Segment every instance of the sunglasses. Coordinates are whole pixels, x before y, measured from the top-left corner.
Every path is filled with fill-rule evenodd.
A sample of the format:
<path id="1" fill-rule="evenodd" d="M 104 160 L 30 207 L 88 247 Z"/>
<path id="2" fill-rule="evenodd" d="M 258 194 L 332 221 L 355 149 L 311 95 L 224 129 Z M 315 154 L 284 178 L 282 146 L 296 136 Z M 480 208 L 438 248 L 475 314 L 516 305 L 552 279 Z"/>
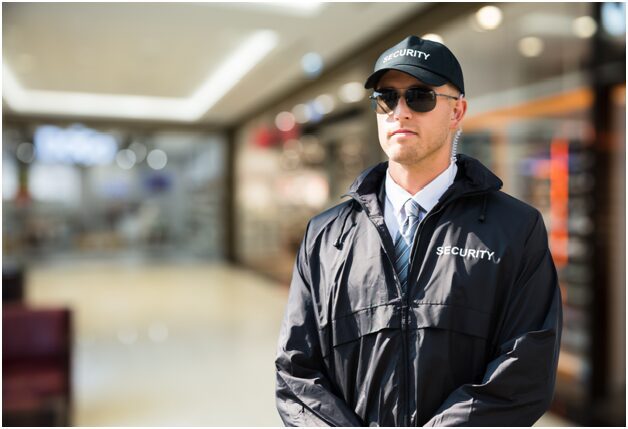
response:
<path id="1" fill-rule="evenodd" d="M 435 108 L 437 100 L 437 96 L 440 96 L 457 100 L 461 98 L 462 94 L 457 97 L 445 94 L 437 93 L 433 90 L 427 88 L 415 87 L 411 87 L 402 92 L 392 89 L 383 89 L 375 92 L 370 96 L 372 108 L 379 114 L 390 114 L 396 107 L 402 94 L 404 96 L 407 106 L 414 111 L 422 113 L 429 112 Z"/>

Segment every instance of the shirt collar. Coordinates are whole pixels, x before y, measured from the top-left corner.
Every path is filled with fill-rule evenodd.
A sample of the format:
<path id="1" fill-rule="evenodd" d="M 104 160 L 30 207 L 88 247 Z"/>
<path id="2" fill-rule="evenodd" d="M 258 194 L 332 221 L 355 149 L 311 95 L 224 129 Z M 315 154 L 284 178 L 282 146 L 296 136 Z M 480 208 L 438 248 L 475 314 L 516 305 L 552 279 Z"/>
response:
<path id="1" fill-rule="evenodd" d="M 399 216 L 402 209 L 408 199 L 412 198 L 428 213 L 438 202 L 440 198 L 453 182 L 457 172 L 457 166 L 455 162 L 451 162 L 448 168 L 446 169 L 422 189 L 413 196 L 394 181 L 390 174 L 389 170 L 387 170 L 385 184 L 386 196 L 391 203 L 396 216 Z"/>
<path id="2" fill-rule="evenodd" d="M 386 198 L 389 200 L 394 210 L 395 215 L 398 217 L 406 201 L 412 197 L 409 193 L 394 181 L 391 176 L 388 169 L 386 173 L 385 186 Z"/>

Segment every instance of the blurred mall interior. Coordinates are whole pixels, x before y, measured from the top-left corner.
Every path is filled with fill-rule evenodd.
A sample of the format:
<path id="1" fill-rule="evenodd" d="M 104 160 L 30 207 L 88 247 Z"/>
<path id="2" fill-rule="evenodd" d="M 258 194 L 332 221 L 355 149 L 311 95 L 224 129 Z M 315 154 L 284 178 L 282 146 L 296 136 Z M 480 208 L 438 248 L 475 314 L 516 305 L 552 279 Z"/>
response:
<path id="1" fill-rule="evenodd" d="M 626 3 L 262 3 L 2 3 L 2 167 L 3 425 L 151 426 L 282 425 L 274 406 L 274 354 L 295 255 L 309 218 L 336 203 L 364 168 L 385 159 L 377 140 L 376 123 L 363 84 L 380 52 L 411 34 L 445 42 L 463 65 L 469 107 L 458 151 L 478 158 L 504 180 L 504 190 L 538 208 L 544 216 L 563 297 L 564 326 L 555 397 L 550 411 L 538 425 L 625 425 L 625 309 Z"/>

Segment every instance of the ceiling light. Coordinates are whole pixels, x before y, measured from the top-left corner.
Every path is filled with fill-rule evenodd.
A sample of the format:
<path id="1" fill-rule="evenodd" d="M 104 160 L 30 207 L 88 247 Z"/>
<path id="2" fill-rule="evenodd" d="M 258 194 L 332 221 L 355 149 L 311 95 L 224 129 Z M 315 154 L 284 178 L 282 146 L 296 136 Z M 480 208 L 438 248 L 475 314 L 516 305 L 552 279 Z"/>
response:
<path id="1" fill-rule="evenodd" d="M 440 43 L 444 43 L 443 39 L 440 35 L 433 33 L 429 33 L 422 36 L 423 39 L 429 40 Z"/>
<path id="2" fill-rule="evenodd" d="M 134 141 L 129 145 L 129 149 L 133 151 L 135 153 L 136 157 L 136 162 L 140 163 L 141 162 L 146 158 L 147 150 L 146 146 L 140 142 Z"/>
<path id="3" fill-rule="evenodd" d="M 275 124 L 278 129 L 285 132 L 289 131 L 293 129 L 296 123 L 294 115 L 290 112 L 285 111 L 278 113 L 275 119 Z"/>
<path id="4" fill-rule="evenodd" d="M 257 1 L 255 2 L 230 2 L 212 3 L 212 6 L 216 5 L 225 6 L 231 6 L 239 8 L 256 9 L 260 11 L 269 12 L 271 13 L 306 17 L 316 15 L 324 4 L 323 2 L 307 1 L 283 1 L 275 2 Z"/>
<path id="5" fill-rule="evenodd" d="M 119 167 L 123 169 L 128 170 L 132 168 L 136 163 L 136 154 L 132 150 L 128 149 L 123 149 L 118 152 L 116 156 L 116 162 Z"/>
<path id="6" fill-rule="evenodd" d="M 502 21 L 503 17 L 502 12 L 498 7 L 494 6 L 485 6 L 480 9 L 475 13 L 475 17 L 480 27 L 485 30 L 492 30 L 498 27 Z"/>
<path id="7" fill-rule="evenodd" d="M 167 156 L 165 152 L 159 149 L 155 149 L 150 152 L 147 157 L 147 162 L 150 168 L 157 170 L 161 170 L 166 166 L 167 162 Z"/>
<path id="8" fill-rule="evenodd" d="M 541 38 L 535 37 L 525 37 L 519 41 L 518 47 L 521 54 L 526 57 L 535 57 L 539 56 L 542 52 L 544 48 L 544 44 Z"/>
<path id="9" fill-rule="evenodd" d="M 623 1 L 618 3 L 603 3 L 601 6 L 601 20 L 604 30 L 610 35 L 615 37 L 624 35 L 626 31 L 626 5 Z"/>
<path id="10" fill-rule="evenodd" d="M 323 115 L 319 107 L 315 101 L 310 99 L 307 103 L 310 114 L 310 121 L 315 123 L 320 121 L 323 117 Z"/>
<path id="11" fill-rule="evenodd" d="M 333 110 L 335 106 L 335 102 L 332 96 L 328 94 L 323 94 L 317 97 L 316 97 L 314 101 L 316 108 L 320 113 L 325 114 L 329 113 Z"/>
<path id="12" fill-rule="evenodd" d="M 311 118 L 311 114 L 310 107 L 305 104 L 298 104 L 292 108 L 292 113 L 294 114 L 296 122 L 303 124 L 308 122 Z"/>
<path id="13" fill-rule="evenodd" d="M 150 326 L 148 330 L 148 335 L 151 340 L 156 343 L 160 343 L 166 341 L 168 338 L 169 332 L 168 327 L 164 323 L 158 322 L 153 322 Z"/>
<path id="14" fill-rule="evenodd" d="M 243 43 L 226 61 L 221 64 L 215 72 L 211 75 L 206 80 L 191 98 L 194 100 L 195 111 L 193 120 L 200 118 L 204 113 L 212 107 L 229 91 L 259 62 L 275 47 L 278 41 L 278 37 L 275 32 L 268 30 L 256 32 Z"/>
<path id="15" fill-rule="evenodd" d="M 125 118 L 130 119 L 167 120 L 192 122 L 199 119 L 225 95 L 259 62 L 277 45 L 278 37 L 275 32 L 268 30 L 256 32 L 237 48 L 233 52 L 201 85 L 189 98 L 176 98 L 120 95 L 34 90 L 23 89 L 4 60 L 3 65 L 3 98 L 12 109 L 20 113 L 63 115 L 82 117 L 87 116 Z"/>
<path id="16" fill-rule="evenodd" d="M 30 163 L 34 160 L 35 156 L 35 149 L 33 144 L 28 142 L 24 142 L 19 144 L 16 151 L 16 155 L 19 160 L 25 163 Z"/>
<path id="17" fill-rule="evenodd" d="M 259 2 L 265 5 L 270 7 L 274 7 L 278 10 L 287 10 L 303 14 L 312 14 L 316 12 L 320 9 L 323 4 L 322 2 L 314 1 L 283 1 L 279 2 Z"/>
<path id="18" fill-rule="evenodd" d="M 301 62 L 302 67 L 305 73 L 310 77 L 314 77 L 318 76 L 321 72 L 323 67 L 323 61 L 321 56 L 317 53 L 313 52 L 309 52 L 302 57 Z"/>
<path id="19" fill-rule="evenodd" d="M 347 103 L 351 103 L 359 101 L 363 99 L 365 94 L 365 91 L 362 83 L 358 82 L 351 82 L 343 85 L 339 90 L 339 98 L 343 101 Z"/>
<path id="20" fill-rule="evenodd" d="M 4 61 L 3 66 L 3 98 L 12 109 L 20 113 L 66 115 L 78 117 L 91 116 L 119 117 L 133 119 L 194 120 L 187 111 L 186 99 L 99 94 L 35 90 L 27 90 L 21 87 L 12 72 Z"/>
<path id="21" fill-rule="evenodd" d="M 475 15 L 476 14 L 472 14 L 468 15 L 468 23 L 469 25 L 474 31 L 482 33 L 486 31 L 486 30 L 482 28 L 479 24 Z"/>
<path id="22" fill-rule="evenodd" d="M 588 16 L 582 16 L 573 20 L 572 25 L 572 30 L 575 35 L 580 38 L 589 38 L 593 36 L 597 30 L 597 25 L 595 21 L 592 17 Z"/>

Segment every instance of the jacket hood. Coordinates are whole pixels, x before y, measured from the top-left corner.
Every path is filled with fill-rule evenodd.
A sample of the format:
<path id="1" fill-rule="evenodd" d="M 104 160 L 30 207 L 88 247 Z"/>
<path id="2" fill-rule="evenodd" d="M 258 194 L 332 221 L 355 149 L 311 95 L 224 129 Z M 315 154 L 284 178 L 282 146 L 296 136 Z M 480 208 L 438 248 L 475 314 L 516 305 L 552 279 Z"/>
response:
<path id="1" fill-rule="evenodd" d="M 458 196 L 499 190 L 503 186 L 503 182 L 477 159 L 463 154 L 456 154 L 456 161 L 458 171 L 453 185 L 450 189 L 452 193 Z M 364 171 L 358 176 L 349 189 L 348 195 L 355 196 L 365 196 L 371 194 L 378 194 L 381 185 L 385 177 L 388 166 L 388 161 L 384 161 Z"/>

